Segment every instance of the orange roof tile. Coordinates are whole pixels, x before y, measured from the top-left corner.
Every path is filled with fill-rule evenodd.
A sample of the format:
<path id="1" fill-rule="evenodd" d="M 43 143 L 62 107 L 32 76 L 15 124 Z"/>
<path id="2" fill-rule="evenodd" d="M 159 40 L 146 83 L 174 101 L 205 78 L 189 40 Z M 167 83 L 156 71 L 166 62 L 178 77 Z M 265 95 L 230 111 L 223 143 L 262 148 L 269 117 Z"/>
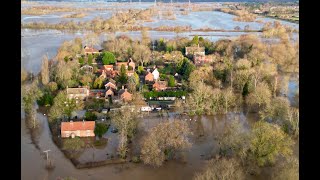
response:
<path id="1" fill-rule="evenodd" d="M 85 130 L 94 130 L 95 126 L 95 121 L 85 121 L 83 122 L 62 122 L 61 125 L 61 131 L 68 131 Z"/>

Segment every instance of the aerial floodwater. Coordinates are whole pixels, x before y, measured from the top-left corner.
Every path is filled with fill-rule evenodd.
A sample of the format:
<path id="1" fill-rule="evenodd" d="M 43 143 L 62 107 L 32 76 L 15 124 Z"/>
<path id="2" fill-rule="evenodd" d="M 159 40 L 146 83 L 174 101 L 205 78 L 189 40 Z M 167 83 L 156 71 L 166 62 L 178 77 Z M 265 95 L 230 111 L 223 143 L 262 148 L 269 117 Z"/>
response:
<path id="1" fill-rule="evenodd" d="M 220 139 L 223 133 L 230 135 L 224 131 L 235 119 L 240 122 L 243 134 L 250 134 L 260 121 L 277 124 L 277 128 L 271 128 L 281 131 L 279 138 L 289 134 L 292 141 L 292 153 L 290 157 L 299 159 L 299 136 L 294 133 L 295 115 L 293 109 L 299 109 L 299 70 L 299 62 L 293 62 L 298 56 L 299 24 L 283 20 L 270 18 L 260 14 L 252 21 L 237 21 L 238 14 L 224 12 L 220 10 L 227 7 L 233 10 L 240 7 L 229 2 L 219 1 L 163 1 L 157 4 L 152 1 L 80 0 L 65 0 L 57 1 L 46 0 L 34 1 L 21 1 L 21 24 L 28 25 L 21 28 L 21 68 L 29 73 L 24 81 L 26 85 L 31 85 L 36 76 L 43 82 L 42 69 L 45 55 L 53 63 L 63 44 L 76 38 L 86 39 L 93 31 L 88 27 L 80 29 L 74 25 L 71 29 L 64 28 L 69 23 L 78 24 L 110 19 L 115 27 L 119 23 L 111 18 L 125 12 L 136 13 L 138 9 L 146 11 L 158 5 L 163 9 L 151 12 L 152 16 L 135 18 L 132 26 L 130 19 L 122 18 L 126 28 L 130 27 L 134 30 L 123 29 L 95 32 L 98 40 L 93 49 L 111 48 L 110 44 L 102 44 L 108 41 L 114 41 L 115 37 L 129 37 L 139 47 L 143 45 L 152 49 L 151 60 L 146 63 L 135 59 L 136 47 L 125 49 L 126 55 L 122 57 L 118 52 L 111 55 L 116 57 L 115 63 L 105 63 L 105 56 L 95 63 L 89 63 L 89 57 L 99 59 L 81 46 L 82 55 L 76 54 L 77 60 L 63 56 L 66 64 L 72 61 L 78 63 L 74 66 L 84 67 L 81 58 L 85 60 L 95 72 L 90 75 L 90 79 L 87 83 L 83 77 L 71 88 L 69 84 L 71 80 L 58 77 L 57 72 L 54 76 L 51 68 L 47 75 L 51 78 L 41 96 L 45 97 L 51 89 L 55 97 L 44 98 L 46 102 L 41 107 L 40 98 L 31 103 L 35 116 L 27 115 L 26 107 L 21 107 L 21 180 L 66 180 L 68 176 L 78 180 L 95 180 L 102 179 L 129 180 L 133 179 L 142 180 L 180 180 L 185 179 L 192 180 L 208 166 L 216 154 L 234 156 L 233 149 L 222 151 Z M 136 133 L 128 143 L 129 162 L 114 164 L 108 164 L 97 167 L 79 168 L 76 164 L 89 164 L 96 161 L 106 161 L 110 155 L 117 156 L 118 148 L 122 142 L 121 132 L 114 132 L 117 127 L 112 120 L 107 129 L 102 136 L 95 136 L 87 141 L 100 142 L 99 139 L 108 139 L 106 146 L 87 147 L 73 158 L 54 140 L 63 138 L 62 134 L 55 134 L 54 129 L 62 130 L 62 125 L 51 124 L 50 108 L 54 107 L 60 90 L 67 89 L 67 100 L 61 102 L 65 113 L 69 102 L 78 103 L 79 99 L 68 95 L 68 89 L 81 89 L 91 83 L 87 96 L 91 97 L 82 108 L 82 117 L 75 116 L 75 120 L 81 119 L 81 123 L 95 116 L 97 124 L 112 119 L 112 109 L 131 108 L 128 104 L 116 106 L 120 99 L 124 101 L 123 94 L 131 92 L 130 81 L 136 77 L 131 97 L 137 90 L 145 105 L 153 108 L 152 112 L 139 112 Z M 143 161 L 135 162 L 131 155 L 140 154 L 142 143 L 150 129 L 156 129 L 160 124 L 171 123 L 175 121 L 181 121 L 188 126 L 189 134 L 187 138 L 191 145 L 187 150 L 177 152 L 178 159 L 163 160 L 163 166 L 155 167 Z M 190 43 L 182 42 L 199 50 L 199 37 L 208 44 L 222 43 L 214 47 L 203 47 L 203 52 L 213 56 L 215 65 L 199 67 L 196 63 L 196 55 L 192 56 L 194 63 L 188 61 L 187 47 L 180 48 L 179 42 L 174 42 L 170 49 L 169 45 L 162 49 L 159 44 L 180 38 Z M 246 169 L 246 179 L 266 180 L 274 178 L 274 171 L 282 159 L 272 162 L 273 156 L 266 160 L 260 155 L 260 161 L 251 169 Z M 164 107 L 158 104 L 165 102 L 162 98 L 170 98 L 171 94 L 166 94 L 159 98 L 163 90 L 154 93 L 157 84 L 147 84 L 147 77 L 150 73 L 155 82 L 168 82 L 165 87 L 176 94 L 180 89 L 188 95 L 174 95 L 176 102 Z M 101 77 L 106 79 L 105 69 L 110 65 L 117 68 L 117 77 L 110 78 L 107 83 L 115 81 L 122 83 L 111 89 L 103 80 L 101 87 L 98 81 Z M 277 23 L 284 25 L 279 34 L 266 35 L 266 23 L 281 27 Z M 183 58 L 179 63 L 168 60 L 164 63 L 158 63 L 156 55 L 163 59 L 175 52 L 172 59 L 182 54 Z M 70 121 L 71 116 L 67 113 L 57 119 L 57 122 Z M 113 94 L 100 96 L 93 93 L 92 89 L 110 92 Z M 30 117 L 37 119 L 38 128 L 30 128 Z M 150 39 L 149 43 L 142 44 L 146 34 L 138 27 L 143 27 Z M 269 66 L 268 62 L 262 61 L 265 57 L 271 59 L 275 66 Z M 51 169 L 47 167 L 48 157 L 55 166 Z M 102 99 L 102 109 L 88 102 L 98 103 Z M 259 40 L 242 38 L 247 35 L 253 35 Z M 125 83 L 121 82 L 123 68 L 126 76 Z M 119 42 L 111 45 L 117 48 L 125 46 Z M 121 60 L 129 61 L 126 65 L 117 65 Z M 135 64 L 131 75 L 126 74 L 131 72 L 132 57 Z M 177 98 L 185 103 L 190 103 L 186 106 L 177 103 Z M 289 39 L 283 38 L 283 34 L 290 31 Z M 240 56 L 233 62 L 226 61 L 236 56 Z M 166 156 L 170 157 L 170 148 L 165 150 Z M 86 77 L 84 71 L 78 71 L 80 76 Z M 227 139 L 233 142 L 238 134 Z M 135 103 L 140 96 L 132 96 Z M 38 12 L 38 7 L 49 8 Z M 160 77 L 154 78 L 159 68 Z M 174 27 L 182 27 L 182 29 L 167 30 Z M 260 53 L 268 48 L 271 52 Z M 288 51 L 289 55 L 283 55 L 283 51 Z M 273 107 L 286 106 L 278 110 Z M 227 45 L 232 41 L 236 42 L 231 46 Z M 107 109 L 108 115 L 101 113 Z M 283 116 L 288 121 L 280 121 Z M 171 77 L 174 83 L 169 86 Z M 248 54 L 253 48 L 255 53 Z M 143 59 L 144 52 L 138 58 Z M 250 63 L 246 58 L 254 59 Z M 60 82 L 64 80 L 69 82 L 65 84 Z M 114 95 L 114 89 L 120 90 Z M 178 112 L 180 106 L 185 109 Z M 210 100 L 210 105 L 203 104 Z M 34 7 L 37 11 L 29 11 Z M 76 9 L 84 9 L 83 13 Z M 258 102 L 251 100 L 260 98 Z M 287 59 L 293 60 L 286 64 Z M 56 87 L 48 86 L 55 83 Z M 182 65 L 187 70 L 181 70 Z M 95 114 L 90 111 L 100 111 Z M 265 93 L 260 96 L 257 92 Z M 160 50 L 153 50 L 157 46 Z M 222 61 L 228 63 L 220 65 Z M 271 130 L 265 127 L 264 131 Z M 177 50 L 172 50 L 174 45 Z M 112 98 L 118 98 L 115 102 Z M 63 116 L 69 115 L 69 119 Z M 201 96 L 201 100 L 196 99 Z"/>

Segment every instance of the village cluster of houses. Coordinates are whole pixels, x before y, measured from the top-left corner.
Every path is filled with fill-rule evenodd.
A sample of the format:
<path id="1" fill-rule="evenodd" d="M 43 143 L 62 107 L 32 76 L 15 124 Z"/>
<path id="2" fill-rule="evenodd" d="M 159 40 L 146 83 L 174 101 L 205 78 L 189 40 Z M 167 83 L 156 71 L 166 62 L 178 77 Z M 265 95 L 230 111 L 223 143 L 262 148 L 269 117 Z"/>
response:
<path id="1" fill-rule="evenodd" d="M 78 101 L 87 99 L 89 97 L 103 98 L 107 99 L 110 97 L 113 99 L 117 99 L 123 102 L 128 102 L 132 100 L 133 96 L 123 85 L 119 90 L 114 79 L 119 74 L 121 66 L 125 66 L 127 77 L 134 75 L 135 70 L 136 66 L 131 58 L 126 62 L 116 62 L 115 65 L 104 65 L 98 70 L 101 74 L 99 78 L 108 79 L 108 82 L 104 85 L 106 89 L 91 89 L 87 86 L 82 87 L 72 88 L 67 87 L 67 97 L 71 99 L 72 98 Z M 82 137 L 91 137 L 95 136 L 94 131 L 95 125 L 95 121 L 89 121 L 75 122 L 69 121 L 71 122 L 61 122 L 61 137 L 73 137 L 77 136 Z M 148 69 L 144 78 L 146 84 L 152 85 L 152 88 L 157 91 L 162 91 L 167 90 L 168 82 L 160 80 L 160 74 L 157 68 L 155 66 L 152 70 Z M 214 62 L 212 56 L 205 55 L 205 48 L 199 46 L 186 47 L 185 55 L 192 55 L 195 65 L 201 65 Z M 91 54 L 102 53 L 99 50 L 85 46 L 84 51 L 86 55 Z M 85 65 L 80 68 L 87 71 L 93 72 L 93 66 Z"/>

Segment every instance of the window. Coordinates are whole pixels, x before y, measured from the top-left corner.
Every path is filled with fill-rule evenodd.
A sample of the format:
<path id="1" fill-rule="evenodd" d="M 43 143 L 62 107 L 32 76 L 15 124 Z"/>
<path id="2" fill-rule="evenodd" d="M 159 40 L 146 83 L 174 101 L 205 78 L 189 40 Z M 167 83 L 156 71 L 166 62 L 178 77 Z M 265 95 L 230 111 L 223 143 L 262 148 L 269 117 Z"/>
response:
<path id="1" fill-rule="evenodd" d="M 86 130 L 86 136 L 90 136 L 91 135 L 91 131 L 90 130 Z"/>

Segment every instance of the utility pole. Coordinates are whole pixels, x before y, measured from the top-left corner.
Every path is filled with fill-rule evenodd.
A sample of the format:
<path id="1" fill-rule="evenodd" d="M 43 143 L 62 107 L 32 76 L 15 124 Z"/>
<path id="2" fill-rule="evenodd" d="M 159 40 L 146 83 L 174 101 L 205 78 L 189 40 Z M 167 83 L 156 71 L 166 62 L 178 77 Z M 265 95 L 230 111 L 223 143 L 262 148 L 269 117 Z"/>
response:
<path id="1" fill-rule="evenodd" d="M 48 152 L 52 150 L 45 150 L 47 151 L 42 151 L 46 153 L 46 158 L 48 164 Z"/>

